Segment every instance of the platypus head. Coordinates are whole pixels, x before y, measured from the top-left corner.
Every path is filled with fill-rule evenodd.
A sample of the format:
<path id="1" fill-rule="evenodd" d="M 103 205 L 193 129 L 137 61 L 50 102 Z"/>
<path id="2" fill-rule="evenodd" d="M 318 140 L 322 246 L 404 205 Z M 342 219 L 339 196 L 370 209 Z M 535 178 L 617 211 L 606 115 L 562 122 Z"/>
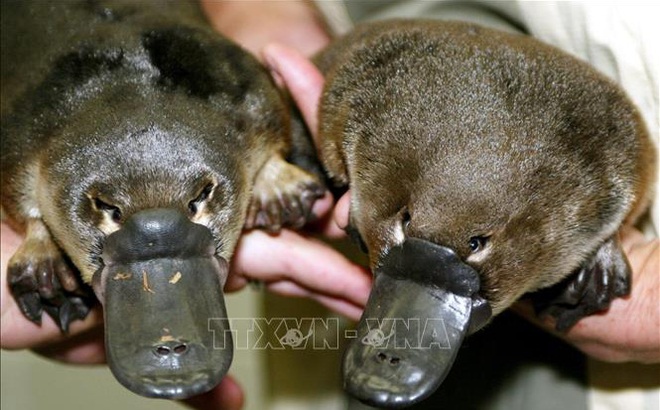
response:
<path id="1" fill-rule="evenodd" d="M 222 121 L 222 114 L 199 105 L 187 113 L 182 107 L 190 107 L 191 102 L 176 101 L 179 96 L 160 96 L 170 102 L 140 101 L 140 96 L 125 90 L 127 100 L 136 100 L 118 119 L 115 112 L 103 117 L 94 105 L 71 116 L 70 121 L 59 130 L 63 135 L 52 149 L 40 197 L 55 206 L 44 206 L 46 221 L 86 281 L 91 284 L 104 309 L 107 360 L 116 378 L 129 389 L 144 396 L 168 398 L 183 398 L 204 392 L 218 384 L 230 365 L 233 353 L 223 294 L 230 259 L 242 227 L 250 189 L 245 178 L 250 159 L 232 156 L 229 146 L 223 154 L 222 142 L 207 143 L 222 134 L 238 136 L 232 121 Z M 101 95 L 95 104 L 105 103 Z"/>
<path id="2" fill-rule="evenodd" d="M 374 283 L 366 309 L 358 326 L 358 340 L 347 349 L 343 365 L 345 385 L 350 393 L 373 405 L 391 407 L 407 406 L 425 398 L 437 388 L 448 373 L 465 337 L 480 328 L 524 294 L 557 282 L 578 267 L 604 237 L 601 228 L 607 224 L 593 215 L 611 212 L 613 201 L 603 200 L 600 207 L 577 191 L 571 184 L 590 190 L 591 183 L 580 184 L 562 169 L 559 162 L 543 159 L 547 154 L 529 147 L 488 148 L 488 136 L 478 144 L 466 136 L 458 140 L 469 141 L 462 147 L 454 140 L 425 149 L 423 153 L 412 154 L 405 146 L 371 147 L 386 152 L 368 154 L 369 158 L 388 158 L 386 167 L 371 160 L 362 162 L 363 181 L 352 184 L 351 220 L 369 253 Z M 366 337 L 375 331 L 383 335 L 383 340 L 375 343 Z"/>

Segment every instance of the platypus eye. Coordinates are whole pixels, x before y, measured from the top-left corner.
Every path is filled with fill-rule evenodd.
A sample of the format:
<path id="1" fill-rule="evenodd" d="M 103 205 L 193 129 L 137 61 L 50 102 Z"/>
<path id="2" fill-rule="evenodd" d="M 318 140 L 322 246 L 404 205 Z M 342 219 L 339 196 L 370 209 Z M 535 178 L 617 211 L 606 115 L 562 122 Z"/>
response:
<path id="1" fill-rule="evenodd" d="M 196 214 L 199 208 L 200 204 L 207 200 L 213 190 L 215 186 L 213 183 L 208 183 L 202 190 L 195 199 L 189 202 L 188 207 L 189 211 L 193 214 Z"/>
<path id="2" fill-rule="evenodd" d="M 476 237 L 471 237 L 469 241 L 469 245 L 470 249 L 473 253 L 481 250 L 485 247 L 487 243 L 489 238 L 485 236 L 474 236 Z"/>
<path id="3" fill-rule="evenodd" d="M 94 205 L 96 209 L 102 212 L 108 213 L 111 217 L 114 222 L 119 223 L 122 217 L 122 213 L 119 207 L 109 204 L 98 198 L 94 198 Z"/>

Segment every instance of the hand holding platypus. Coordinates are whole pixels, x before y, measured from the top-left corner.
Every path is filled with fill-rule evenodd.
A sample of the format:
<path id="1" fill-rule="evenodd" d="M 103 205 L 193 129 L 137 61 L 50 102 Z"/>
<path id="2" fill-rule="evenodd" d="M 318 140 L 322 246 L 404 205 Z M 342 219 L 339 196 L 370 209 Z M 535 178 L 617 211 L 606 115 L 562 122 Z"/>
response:
<path id="1" fill-rule="evenodd" d="M 369 319 L 441 317 L 447 327 L 446 339 L 452 347 L 438 352 L 354 344 L 348 351 L 344 366 L 347 387 L 353 394 L 372 404 L 398 406 L 416 402 L 435 388 L 449 368 L 463 336 L 483 322 L 481 295 L 496 314 L 524 294 L 565 280 L 543 304 L 557 319 L 557 327 L 566 329 L 583 317 L 607 307 L 613 298 L 628 293 L 629 270 L 617 238 L 619 225 L 632 222 L 644 208 L 653 174 L 653 150 L 636 110 L 617 87 L 583 63 L 526 37 L 506 35 L 469 25 L 422 22 L 364 26 L 328 50 L 317 61 L 327 77 L 320 108 L 318 137 L 325 165 L 340 183 L 351 184 L 351 223 L 369 250 L 376 283 L 359 329 L 367 334 Z M 473 285 L 472 268 L 479 283 Z"/>

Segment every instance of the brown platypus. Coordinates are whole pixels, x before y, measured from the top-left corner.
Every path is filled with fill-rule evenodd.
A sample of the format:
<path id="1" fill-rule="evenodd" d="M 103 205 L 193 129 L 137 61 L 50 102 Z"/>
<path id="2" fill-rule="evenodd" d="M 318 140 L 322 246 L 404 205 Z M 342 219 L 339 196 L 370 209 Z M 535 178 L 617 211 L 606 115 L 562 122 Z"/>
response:
<path id="1" fill-rule="evenodd" d="M 26 317 L 39 324 L 44 310 L 66 331 L 71 321 L 85 317 L 94 297 L 84 295 L 85 284 L 90 284 L 104 308 L 107 357 L 112 371 L 121 383 L 141 395 L 179 399 L 211 389 L 225 375 L 233 354 L 222 290 L 235 246 L 243 226 L 277 230 L 283 225 L 300 226 L 308 218 L 313 201 L 325 191 L 317 176 L 285 160 L 292 153 L 290 111 L 265 69 L 249 54 L 212 30 L 195 2 L 105 1 L 2 2 L 2 182 L 1 199 L 9 223 L 27 236 L 9 263 L 8 282 L 12 293 Z"/>
<path id="2" fill-rule="evenodd" d="M 539 310 L 553 314 L 558 329 L 569 329 L 578 319 L 607 307 L 612 299 L 629 293 L 630 271 L 616 235 L 622 223 L 630 223 L 644 210 L 654 170 L 654 151 L 639 113 L 619 87 L 582 61 L 527 36 L 508 34 L 466 23 L 419 20 L 374 23 L 361 26 L 326 49 L 315 61 L 327 78 L 319 109 L 321 160 L 336 184 L 351 186 L 350 227 L 367 248 L 375 284 L 358 328 L 358 340 L 347 349 L 343 366 L 345 389 L 362 401 L 380 407 L 402 407 L 420 401 L 434 391 L 446 376 L 464 339 L 525 294 L 549 288 L 536 299 Z"/>

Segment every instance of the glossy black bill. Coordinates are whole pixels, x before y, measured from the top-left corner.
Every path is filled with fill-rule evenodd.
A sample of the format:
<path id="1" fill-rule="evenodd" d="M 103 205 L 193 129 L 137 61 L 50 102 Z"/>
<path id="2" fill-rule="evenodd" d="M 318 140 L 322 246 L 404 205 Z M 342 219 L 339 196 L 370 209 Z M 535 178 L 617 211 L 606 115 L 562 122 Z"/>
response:
<path id="1" fill-rule="evenodd" d="M 392 249 L 384 259 L 375 273 L 374 284 L 365 311 L 358 325 L 358 339 L 351 344 L 345 354 L 343 364 L 344 387 L 351 395 L 372 406 L 393 408 L 409 406 L 424 399 L 437 389 L 448 373 L 465 336 L 483 326 L 491 316 L 490 305 L 478 295 L 480 281 L 476 271 L 462 262 L 452 250 L 420 239 L 409 238 L 403 244 Z"/>
<path id="2" fill-rule="evenodd" d="M 228 264 L 224 259 L 216 257 L 213 236 L 208 228 L 192 222 L 178 211 L 169 209 L 152 209 L 137 213 L 127 220 L 122 228 L 107 238 L 102 256 L 105 267 L 92 278 L 95 292 L 104 305 L 106 354 L 108 362 L 115 377 L 127 388 L 143 396 L 173 399 L 180 399 L 208 391 L 219 383 L 226 373 L 232 360 L 233 350 L 222 290 L 228 273 Z"/>

